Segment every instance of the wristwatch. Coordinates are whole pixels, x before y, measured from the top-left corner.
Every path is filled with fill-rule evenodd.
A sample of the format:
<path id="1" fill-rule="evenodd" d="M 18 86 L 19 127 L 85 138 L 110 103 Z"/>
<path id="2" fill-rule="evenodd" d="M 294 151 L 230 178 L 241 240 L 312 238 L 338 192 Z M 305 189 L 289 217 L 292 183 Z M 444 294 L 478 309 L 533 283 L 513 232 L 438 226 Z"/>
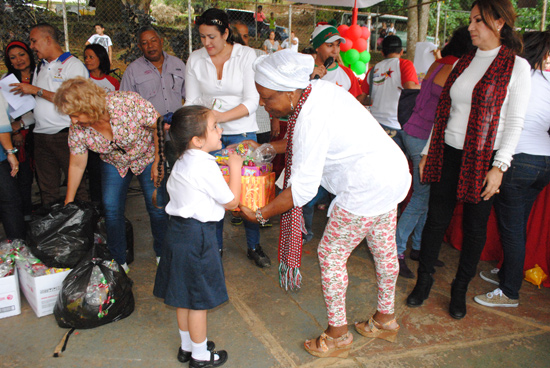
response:
<path id="1" fill-rule="evenodd" d="M 42 97 L 43 95 L 43 90 L 42 88 L 38 90 L 36 94 L 37 97 Z"/>
<path id="2" fill-rule="evenodd" d="M 12 148 L 14 149 L 7 149 L 5 150 L 7 154 L 15 154 L 19 151 L 18 150 L 17 148 Z"/>
<path id="3" fill-rule="evenodd" d="M 510 166 L 505 163 L 500 161 L 494 161 L 493 164 L 494 167 L 496 167 L 503 173 L 507 171 L 509 167 Z"/>

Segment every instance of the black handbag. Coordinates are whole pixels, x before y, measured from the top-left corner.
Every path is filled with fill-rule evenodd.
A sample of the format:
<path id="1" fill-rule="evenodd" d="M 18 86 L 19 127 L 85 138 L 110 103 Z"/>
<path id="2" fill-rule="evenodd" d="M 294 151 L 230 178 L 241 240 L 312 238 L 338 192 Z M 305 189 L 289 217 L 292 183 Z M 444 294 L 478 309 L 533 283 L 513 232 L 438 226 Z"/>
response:
<path id="1" fill-rule="evenodd" d="M 412 114 L 413 110 L 415 106 L 417 96 L 420 92 L 420 89 L 402 89 L 398 104 L 398 120 L 402 128 L 409 119 Z"/>

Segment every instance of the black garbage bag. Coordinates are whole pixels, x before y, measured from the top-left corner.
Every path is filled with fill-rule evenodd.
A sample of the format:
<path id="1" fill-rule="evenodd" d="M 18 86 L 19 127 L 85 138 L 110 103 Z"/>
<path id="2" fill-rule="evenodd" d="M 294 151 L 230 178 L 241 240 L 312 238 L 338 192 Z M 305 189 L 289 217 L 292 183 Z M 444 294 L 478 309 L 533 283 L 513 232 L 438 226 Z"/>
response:
<path id="1" fill-rule="evenodd" d="M 64 206 L 62 202 L 54 204 L 46 215 L 30 223 L 27 242 L 33 254 L 49 267 L 64 268 L 73 268 L 86 254 L 93 245 L 94 228 L 99 215 L 93 204 L 86 202 L 73 202 Z"/>
<path id="2" fill-rule="evenodd" d="M 54 315 L 59 326 L 65 328 L 87 329 L 96 327 L 128 317 L 134 311 L 135 303 L 132 288 L 133 283 L 117 262 L 106 257 L 105 250 L 100 246 L 96 245 L 67 276 L 64 281 L 54 309 Z"/>
<path id="3" fill-rule="evenodd" d="M 125 219 L 126 243 L 127 243 L 126 254 L 126 262 L 129 266 L 133 262 L 134 258 L 134 241 L 133 226 L 131 222 L 126 218 Z M 98 220 L 94 234 L 94 244 L 101 244 L 107 247 L 107 234 L 105 224 L 105 218 L 101 216 L 99 220 Z"/>

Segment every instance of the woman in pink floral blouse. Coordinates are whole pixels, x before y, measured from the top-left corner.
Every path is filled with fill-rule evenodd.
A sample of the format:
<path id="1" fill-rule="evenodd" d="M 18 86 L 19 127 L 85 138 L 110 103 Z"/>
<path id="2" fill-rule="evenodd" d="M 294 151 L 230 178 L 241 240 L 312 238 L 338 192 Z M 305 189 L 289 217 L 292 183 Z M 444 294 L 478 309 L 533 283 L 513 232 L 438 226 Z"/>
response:
<path id="1" fill-rule="evenodd" d="M 127 271 L 126 256 L 126 238 L 124 220 L 125 205 L 128 187 L 133 176 L 136 175 L 141 185 L 150 219 L 156 256 L 160 258 L 167 218 L 164 210 L 155 207 L 152 202 L 153 192 L 162 180 L 163 172 L 158 172 L 159 150 L 159 142 L 157 132 L 157 120 L 159 115 L 151 103 L 141 97 L 137 93 L 117 91 L 107 93 L 91 81 L 80 77 L 64 82 L 55 95 L 54 102 L 58 110 L 70 116 L 72 124 L 69 133 L 70 160 L 67 191 L 65 203 L 73 202 L 78 184 L 82 180 L 88 157 L 88 149 L 99 153 L 102 161 L 101 165 L 103 204 L 105 214 L 108 246 L 113 257 Z"/>

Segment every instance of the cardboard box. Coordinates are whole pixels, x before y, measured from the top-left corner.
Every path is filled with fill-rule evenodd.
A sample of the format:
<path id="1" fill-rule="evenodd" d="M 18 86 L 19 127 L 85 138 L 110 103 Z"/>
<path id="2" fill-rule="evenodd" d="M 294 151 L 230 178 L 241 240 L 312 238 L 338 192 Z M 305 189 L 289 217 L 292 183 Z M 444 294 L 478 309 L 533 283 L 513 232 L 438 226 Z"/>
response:
<path id="1" fill-rule="evenodd" d="M 0 319 L 17 315 L 21 314 L 21 304 L 18 281 L 17 269 L 15 269 L 14 275 L 9 276 L 0 278 Z"/>
<path id="2" fill-rule="evenodd" d="M 22 291 L 38 318 L 52 313 L 59 293 L 61 291 L 62 283 L 65 278 L 69 274 L 70 270 L 58 273 L 35 277 L 30 274 L 16 262 L 17 270 L 18 268 L 19 283 Z"/>
<path id="3" fill-rule="evenodd" d="M 258 176 L 241 176 L 241 195 L 240 202 L 244 205 L 255 211 L 259 208 L 263 207 L 272 201 L 275 197 L 275 183 L 276 177 L 274 172 L 273 172 Z M 229 176 L 224 175 L 224 179 L 229 183 Z"/>

